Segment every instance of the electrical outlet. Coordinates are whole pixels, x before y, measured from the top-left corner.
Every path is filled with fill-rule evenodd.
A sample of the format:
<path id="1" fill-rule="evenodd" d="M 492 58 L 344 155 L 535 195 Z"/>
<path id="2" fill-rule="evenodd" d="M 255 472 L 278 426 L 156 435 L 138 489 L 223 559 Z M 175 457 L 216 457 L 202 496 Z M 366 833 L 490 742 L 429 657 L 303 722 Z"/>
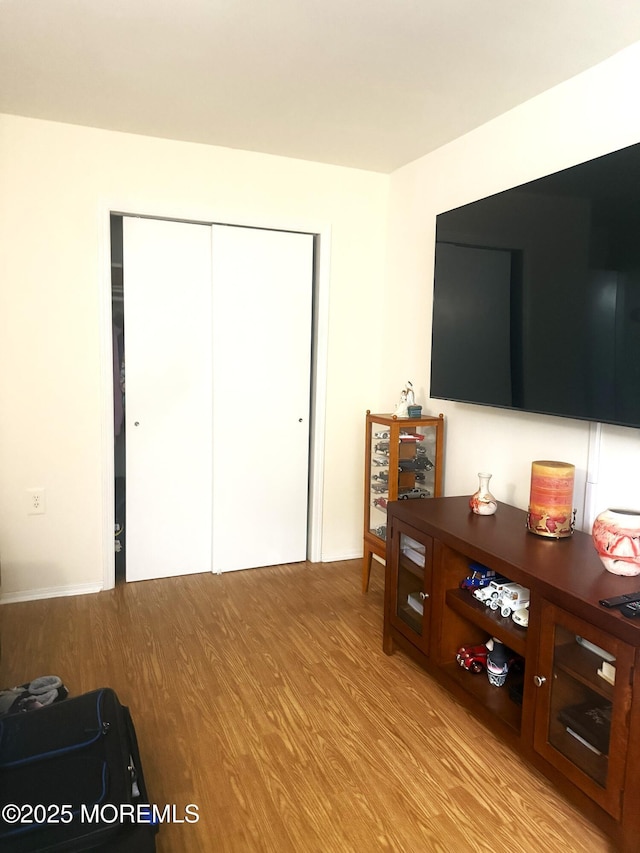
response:
<path id="1" fill-rule="evenodd" d="M 46 511 L 46 497 L 44 488 L 31 488 L 26 490 L 27 496 L 27 514 L 31 515 L 44 514 Z"/>

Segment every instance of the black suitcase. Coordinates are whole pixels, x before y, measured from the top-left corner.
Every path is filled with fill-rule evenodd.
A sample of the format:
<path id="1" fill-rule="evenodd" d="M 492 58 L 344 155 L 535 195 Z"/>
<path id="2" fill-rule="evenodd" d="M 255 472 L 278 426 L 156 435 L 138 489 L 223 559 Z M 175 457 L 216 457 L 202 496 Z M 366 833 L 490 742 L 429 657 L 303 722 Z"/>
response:
<path id="1" fill-rule="evenodd" d="M 104 688 L 39 709 L 7 716 L 0 721 L 0 849 L 5 853 L 66 853 L 89 850 L 119 853 L 153 853 L 158 825 L 147 796 L 134 727 L 129 712 L 110 688 Z"/>

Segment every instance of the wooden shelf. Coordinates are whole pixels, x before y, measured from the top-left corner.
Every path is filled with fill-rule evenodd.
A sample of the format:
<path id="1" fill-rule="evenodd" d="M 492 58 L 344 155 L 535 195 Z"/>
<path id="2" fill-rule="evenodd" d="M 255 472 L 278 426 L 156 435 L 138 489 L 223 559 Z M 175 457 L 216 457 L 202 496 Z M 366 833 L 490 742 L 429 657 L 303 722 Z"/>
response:
<path id="1" fill-rule="evenodd" d="M 608 756 L 604 754 L 596 754 L 569 733 L 564 725 L 556 719 L 550 722 L 550 730 L 549 737 L 551 745 L 561 753 L 569 761 L 579 767 L 603 789 L 606 784 L 608 765 Z"/>
<path id="2" fill-rule="evenodd" d="M 398 607 L 398 617 L 404 621 L 413 631 L 420 635 L 422 634 L 422 627 L 423 617 L 416 611 L 407 604 L 400 604 Z"/>
<path id="3" fill-rule="evenodd" d="M 490 711 L 498 719 L 519 733 L 521 724 L 522 707 L 509 696 L 509 686 L 522 678 L 521 676 L 509 675 L 503 687 L 496 687 L 488 681 L 486 671 L 476 674 L 470 672 L 461 667 L 455 662 L 442 667 L 444 673 L 451 679 L 459 684 L 468 693 Z"/>
<path id="4" fill-rule="evenodd" d="M 500 615 L 500 611 L 493 611 L 474 598 L 468 590 L 458 589 L 451 589 L 446 591 L 446 604 L 459 615 L 486 631 L 490 636 L 494 636 L 518 654 L 524 657 L 526 652 L 526 643 L 527 629 L 515 624 L 510 617 L 505 618 Z"/>
<path id="5" fill-rule="evenodd" d="M 593 652 L 581 646 L 577 643 L 567 644 L 556 648 L 555 659 L 556 666 L 587 687 L 612 702 L 615 688 L 598 675 L 597 671 L 602 663 L 602 658 Z"/>
<path id="6" fill-rule="evenodd" d="M 405 571 L 417 577 L 422 579 L 424 575 L 424 567 L 419 567 L 412 561 L 408 558 L 406 556 L 402 555 L 400 559 L 400 571 Z"/>

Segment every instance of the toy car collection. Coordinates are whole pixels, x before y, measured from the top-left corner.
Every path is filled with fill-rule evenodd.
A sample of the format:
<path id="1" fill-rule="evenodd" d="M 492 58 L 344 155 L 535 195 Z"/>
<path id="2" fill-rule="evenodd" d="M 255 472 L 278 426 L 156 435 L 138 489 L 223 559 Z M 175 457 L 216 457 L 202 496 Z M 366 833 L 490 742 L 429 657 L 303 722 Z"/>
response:
<path id="1" fill-rule="evenodd" d="M 527 628 L 530 590 L 519 584 L 511 582 L 508 578 L 496 574 L 496 571 L 480 563 L 470 561 L 468 575 L 459 582 L 460 589 L 469 591 L 474 598 L 493 611 L 499 610 L 502 618 L 512 617 L 515 624 Z M 512 666 L 517 673 L 522 673 L 524 663 L 523 659 L 495 637 L 491 637 L 486 643 L 460 647 L 456 654 L 456 662 L 467 671 L 477 674 L 485 670 L 491 686 L 503 687 Z"/>
<path id="2" fill-rule="evenodd" d="M 529 602 L 529 590 L 521 585 L 509 581 L 503 577 L 495 577 L 485 586 L 473 586 L 471 575 L 461 581 L 461 587 L 470 589 L 474 597 L 492 610 L 500 610 L 502 618 L 507 618 L 517 611 L 527 607 Z"/>

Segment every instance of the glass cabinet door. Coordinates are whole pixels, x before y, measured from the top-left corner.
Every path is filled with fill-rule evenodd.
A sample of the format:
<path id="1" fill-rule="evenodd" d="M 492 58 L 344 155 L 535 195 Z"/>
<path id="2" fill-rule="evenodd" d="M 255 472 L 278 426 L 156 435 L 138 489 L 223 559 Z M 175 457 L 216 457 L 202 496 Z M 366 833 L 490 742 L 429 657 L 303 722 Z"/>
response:
<path id="1" fill-rule="evenodd" d="M 434 420 L 432 424 L 420 424 L 413 421 L 396 421 L 392 425 L 371 421 L 369 492 L 369 532 L 386 541 L 386 508 L 388 500 L 403 499 L 418 499 L 436 496 L 436 448 L 438 423 Z"/>
<path id="2" fill-rule="evenodd" d="M 620 641 L 595 629 L 547 602 L 543 602 L 541 641 L 541 657 L 534 681 L 538 691 L 536 695 L 535 748 L 614 816 L 619 816 L 624 775 L 626 750 L 619 747 L 628 737 L 627 716 L 631 701 L 630 676 L 634 650 Z"/>
<path id="3" fill-rule="evenodd" d="M 392 543 L 393 553 L 391 564 L 392 580 L 394 591 L 391 616 L 391 623 L 423 651 L 428 651 L 430 616 L 432 541 L 429 537 L 416 538 L 400 528 L 396 540 Z"/>
<path id="4" fill-rule="evenodd" d="M 371 450 L 369 462 L 370 466 L 369 479 L 369 532 L 383 540 L 386 540 L 386 509 L 389 499 L 389 489 L 391 442 L 391 427 L 372 421 L 369 426 L 371 433 L 369 437 Z"/>

